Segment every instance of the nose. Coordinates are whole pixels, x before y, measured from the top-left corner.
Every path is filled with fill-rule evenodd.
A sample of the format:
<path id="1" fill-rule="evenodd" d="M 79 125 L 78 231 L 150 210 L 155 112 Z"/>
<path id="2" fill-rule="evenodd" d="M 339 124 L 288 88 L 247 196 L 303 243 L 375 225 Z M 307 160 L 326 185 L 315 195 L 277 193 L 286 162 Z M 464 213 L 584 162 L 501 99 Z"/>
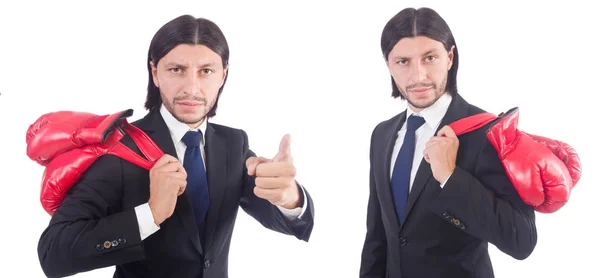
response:
<path id="1" fill-rule="evenodd" d="M 201 91 L 202 85 L 202 81 L 200 77 L 196 74 L 191 71 L 187 73 L 185 80 L 184 88 L 184 92 L 187 94 L 193 95 L 197 95 L 201 94 L 202 90 Z"/>
<path id="2" fill-rule="evenodd" d="M 413 63 L 411 66 L 411 79 L 413 79 L 413 82 L 421 82 L 426 80 L 427 78 L 427 71 L 425 67 L 425 66 L 420 63 Z"/>

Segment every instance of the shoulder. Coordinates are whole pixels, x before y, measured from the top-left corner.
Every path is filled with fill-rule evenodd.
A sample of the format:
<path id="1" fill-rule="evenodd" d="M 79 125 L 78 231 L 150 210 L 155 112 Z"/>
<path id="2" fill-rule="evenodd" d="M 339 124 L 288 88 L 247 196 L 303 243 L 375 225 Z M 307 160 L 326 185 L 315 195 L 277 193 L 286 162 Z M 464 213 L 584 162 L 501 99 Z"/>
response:
<path id="1" fill-rule="evenodd" d="M 498 154 L 489 140 L 487 133 L 491 126 L 495 124 L 497 121 L 492 121 L 473 131 L 460 136 L 459 137 L 461 145 L 465 146 L 471 150 L 476 152 L 479 160 L 487 161 L 494 160 L 498 158 Z M 470 116 L 482 113 L 491 113 L 475 105 L 469 104 L 468 107 L 468 116 Z"/>
<path id="2" fill-rule="evenodd" d="M 223 141 L 226 146 L 228 153 L 235 154 L 241 154 L 247 157 L 246 153 L 250 150 L 250 145 L 247 133 L 243 129 L 209 122 L 207 128 L 212 130 L 214 134 L 213 140 L 218 140 Z M 255 156 L 253 153 L 249 156 Z M 211 144 L 208 141 L 207 144 Z"/>
<path id="3" fill-rule="evenodd" d="M 468 133 L 472 135 L 478 135 L 474 137 L 478 139 L 479 140 L 488 140 L 486 134 L 488 129 L 493 125 L 495 121 L 491 121 L 478 129 L 472 132 Z M 467 117 L 483 113 L 491 113 L 475 105 L 469 104 L 468 106 Z"/>
<path id="4" fill-rule="evenodd" d="M 489 112 L 477 106 L 472 104 L 468 104 L 468 113 L 469 115 L 473 115 L 481 113 L 487 112 Z"/>
<path id="5" fill-rule="evenodd" d="M 243 129 L 214 123 L 208 122 L 208 128 L 212 129 L 217 136 L 222 140 L 225 140 L 230 147 L 236 146 L 240 146 L 244 149 L 249 149 L 249 141 L 247 133 Z"/>
<path id="6" fill-rule="evenodd" d="M 104 172 L 109 172 L 113 175 L 124 171 L 124 164 L 130 163 L 116 153 L 123 154 L 123 151 L 118 152 L 113 148 L 111 146 L 110 150 L 105 150 L 107 151 L 100 154 L 97 158 L 95 158 L 94 163 L 90 168 L 88 172 L 93 174 L 96 170 L 100 170 L 100 176 Z M 119 141 L 124 147 L 143 157 L 145 157 L 138 146 L 133 140 L 129 134 L 125 133 Z M 147 119 L 147 116 L 138 120 L 128 123 L 135 127 L 140 131 L 144 133 L 149 136 L 149 134 L 141 127 Z M 113 132 L 120 132 L 116 128 Z"/>
<path id="7" fill-rule="evenodd" d="M 387 134 L 392 130 L 396 129 L 400 121 L 404 116 L 406 112 L 402 112 L 390 118 L 380 122 L 377 124 L 375 126 L 372 130 L 371 135 L 371 144 L 377 143 L 375 141 L 385 137 L 385 134 Z"/>
<path id="8" fill-rule="evenodd" d="M 240 140 L 247 138 L 247 133 L 242 129 L 224 125 L 221 124 L 211 123 L 209 121 L 208 126 L 214 129 L 215 133 L 219 134 L 219 135 L 227 137 L 227 139 Z"/>
<path id="9" fill-rule="evenodd" d="M 80 155 L 78 155 L 78 159 L 72 161 L 68 167 L 73 173 L 80 172 L 81 174 L 79 181 L 83 182 L 89 185 L 94 185 L 99 183 L 102 184 L 108 183 L 112 185 L 119 184 L 122 176 L 122 163 L 121 158 L 111 154 L 105 153 L 98 153 L 95 151 L 88 152 L 82 149 Z M 85 165 L 89 165 L 88 169 Z"/>
<path id="10" fill-rule="evenodd" d="M 402 117 L 404 116 L 405 112 L 396 115 L 390 118 L 380 122 L 374 127 L 372 133 L 372 137 L 378 137 L 376 136 L 390 129 L 394 129 L 399 122 Z"/>

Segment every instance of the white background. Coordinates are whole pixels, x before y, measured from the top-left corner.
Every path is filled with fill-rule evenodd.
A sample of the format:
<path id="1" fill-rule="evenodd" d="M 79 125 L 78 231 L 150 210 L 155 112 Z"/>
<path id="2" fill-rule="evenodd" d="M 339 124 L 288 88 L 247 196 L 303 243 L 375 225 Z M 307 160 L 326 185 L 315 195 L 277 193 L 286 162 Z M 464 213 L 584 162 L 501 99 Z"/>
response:
<path id="1" fill-rule="evenodd" d="M 457 4 L 453 1 L 367 1 L 362 4 L 328 1 L 282 3 L 215 1 L 157 2 L 140 4 L 79 1 L 3 1 L 0 5 L 0 200 L 1 277 L 43 277 L 36 251 L 38 238 L 50 219 L 39 204 L 39 188 L 43 168 L 26 157 L 25 134 L 28 126 L 43 113 L 59 110 L 75 110 L 105 114 L 128 108 L 136 109 L 131 121 L 142 118 L 147 83 L 146 56 L 151 37 L 164 24 L 182 13 L 212 19 L 220 26 L 231 46 L 230 73 L 214 122 L 244 129 L 249 135 L 251 147 L 257 154 L 269 157 L 276 153 L 281 136 L 289 132 L 292 136 L 292 150 L 298 170 L 298 178 L 312 194 L 316 205 L 315 227 L 310 242 L 306 243 L 266 230 L 240 210 L 230 253 L 230 277 L 357 277 L 365 229 L 368 188 L 368 158 L 370 133 L 376 124 L 402 111 L 406 104 L 391 98 L 390 80 L 379 46 L 381 32 L 387 21 L 402 8 L 428 6 L 437 10 L 449 24 L 456 39 L 460 57 L 458 91 L 470 102 L 493 113 L 499 113 L 515 106 L 521 108 L 520 129 L 564 141 L 580 152 L 584 173 L 568 204 L 558 212 L 550 215 L 537 214 L 538 244 L 533 254 L 525 261 L 517 261 L 489 246 L 497 277 L 591 277 L 597 274 L 598 228 L 597 200 L 600 193 L 594 173 L 597 169 L 596 119 L 599 65 L 597 28 L 600 24 L 597 13 L 583 1 L 560 1 L 555 4 L 499 1 L 495 4 Z M 80 274 L 75 277 L 112 277 L 113 267 Z"/>

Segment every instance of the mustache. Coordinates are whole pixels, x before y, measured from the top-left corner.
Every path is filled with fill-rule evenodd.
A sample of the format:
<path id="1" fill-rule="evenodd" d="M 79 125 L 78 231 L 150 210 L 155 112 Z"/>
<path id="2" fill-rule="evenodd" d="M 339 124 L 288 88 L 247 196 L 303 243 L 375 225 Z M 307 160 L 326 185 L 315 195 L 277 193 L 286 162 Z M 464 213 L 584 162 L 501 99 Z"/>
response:
<path id="1" fill-rule="evenodd" d="M 207 102 L 205 97 L 199 96 L 181 96 L 179 97 L 175 97 L 173 100 L 174 104 L 175 102 L 186 101 L 195 101 L 205 103 Z"/>
<path id="2" fill-rule="evenodd" d="M 434 90 L 437 87 L 435 83 L 415 83 L 417 84 L 413 84 L 406 87 L 406 90 L 410 90 L 416 88 L 423 88 L 432 87 Z"/>

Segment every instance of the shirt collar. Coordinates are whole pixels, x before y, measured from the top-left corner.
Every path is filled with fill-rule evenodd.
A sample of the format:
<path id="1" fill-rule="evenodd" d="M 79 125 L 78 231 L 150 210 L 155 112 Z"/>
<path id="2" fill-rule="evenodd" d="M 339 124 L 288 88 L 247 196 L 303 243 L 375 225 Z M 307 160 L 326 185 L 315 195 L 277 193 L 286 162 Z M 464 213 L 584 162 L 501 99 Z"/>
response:
<path id="1" fill-rule="evenodd" d="M 160 113 L 164 120 L 169 130 L 170 134 L 172 138 L 174 143 L 179 143 L 185 134 L 189 131 L 194 130 L 190 128 L 187 124 L 181 122 L 174 117 L 166 108 L 163 103 L 160 109 Z M 207 124 L 207 119 L 205 118 L 200 126 L 196 130 L 202 131 L 202 139 L 201 143 L 204 143 L 205 138 L 206 134 Z"/>
<path id="2" fill-rule="evenodd" d="M 442 119 L 446 113 L 449 106 L 452 100 L 452 96 L 448 93 L 444 93 L 435 103 L 419 112 L 415 112 L 409 107 L 407 107 L 407 120 L 410 115 L 414 114 L 423 117 L 425 120 L 427 125 L 431 128 L 435 130 L 440 123 Z"/>

